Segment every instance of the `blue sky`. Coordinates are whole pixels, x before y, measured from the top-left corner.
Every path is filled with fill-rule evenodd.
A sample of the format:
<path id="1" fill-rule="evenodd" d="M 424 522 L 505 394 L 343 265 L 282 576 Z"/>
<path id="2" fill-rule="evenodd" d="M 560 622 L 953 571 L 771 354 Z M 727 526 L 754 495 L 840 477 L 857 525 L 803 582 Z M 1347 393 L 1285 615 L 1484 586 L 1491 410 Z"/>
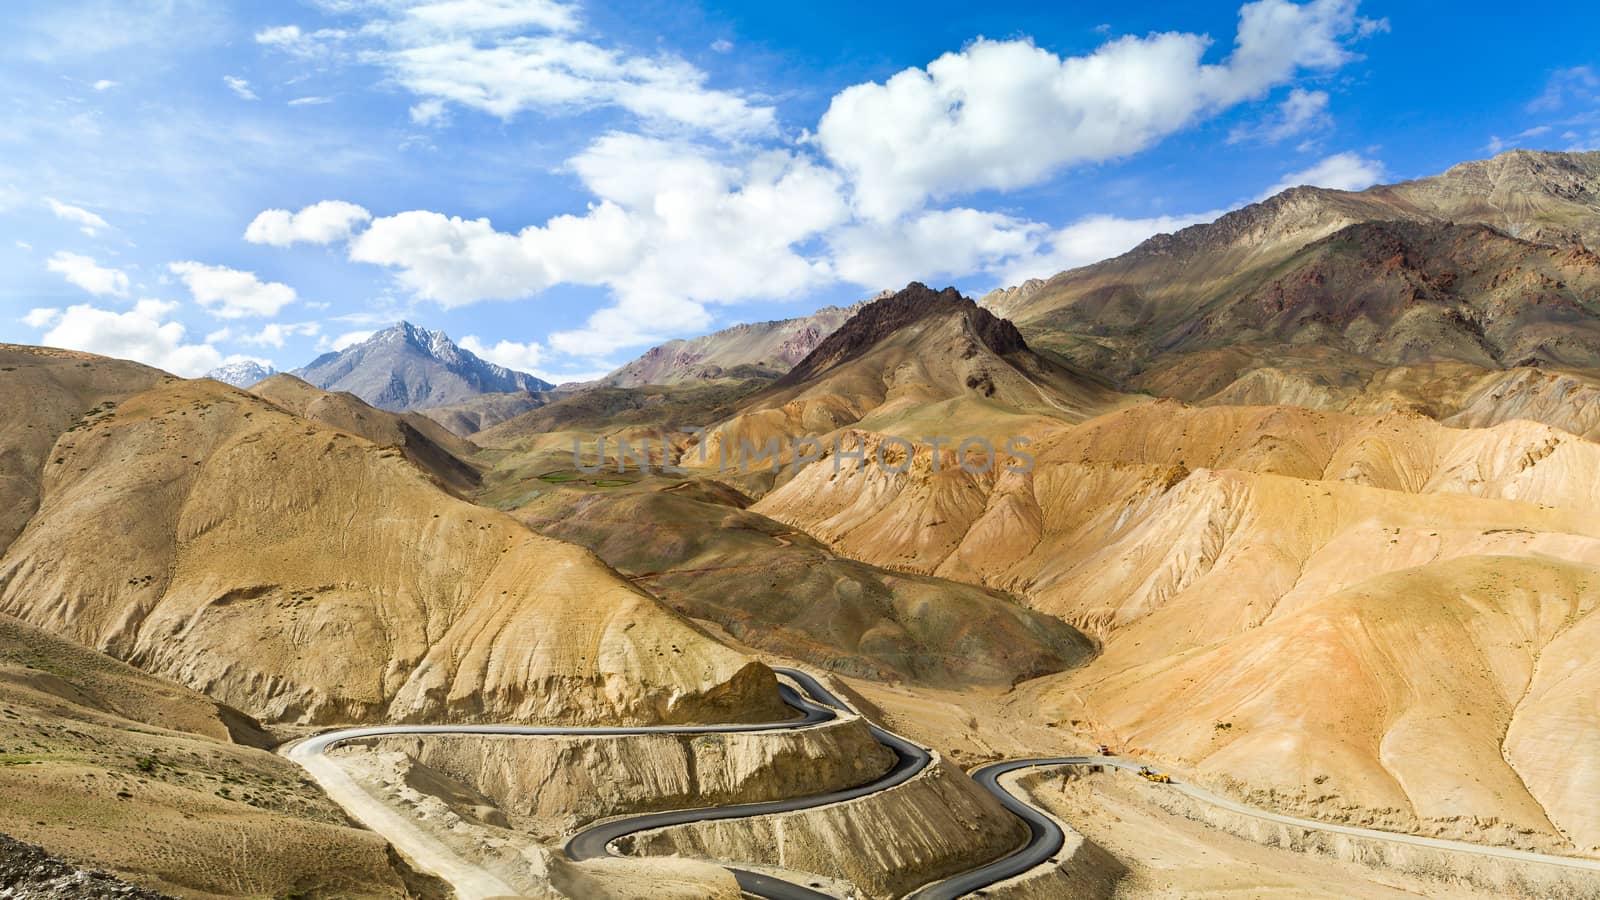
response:
<path id="1" fill-rule="evenodd" d="M 1346 0 L 1259 0 L 1249 3 L 879 3 L 746 4 L 655 2 L 597 5 L 549 0 L 330 0 L 231 4 L 160 0 L 56 0 L 6 4 L 0 93 L 0 340 L 61 345 L 139 359 L 188 376 L 245 356 L 290 369 L 400 318 L 441 329 L 492 360 L 560 381 L 601 373 L 660 340 L 855 300 L 914 278 L 975 293 L 1118 253 L 1149 234 L 1208 218 L 1296 182 L 1346 188 L 1425 175 L 1508 148 L 1600 149 L 1600 16 L 1589 3 L 1452 5 Z"/>

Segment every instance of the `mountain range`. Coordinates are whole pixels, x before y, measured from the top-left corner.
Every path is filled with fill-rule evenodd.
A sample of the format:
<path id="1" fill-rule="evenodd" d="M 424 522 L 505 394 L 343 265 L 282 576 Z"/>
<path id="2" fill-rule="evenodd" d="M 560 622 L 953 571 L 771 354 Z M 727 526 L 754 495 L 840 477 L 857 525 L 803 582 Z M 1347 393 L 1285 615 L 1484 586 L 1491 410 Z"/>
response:
<path id="1" fill-rule="evenodd" d="M 245 389 L 70 351 L 0 345 L 0 627 L 0 832 L 138 883 L 185 895 L 444 896 L 265 747 L 312 728 L 351 723 L 769 723 L 788 715 L 768 661 L 803 664 L 946 761 L 891 788 L 813 810 L 672 826 L 629 848 L 801 870 L 882 899 L 995 858 L 1021 826 L 963 773 L 999 757 L 1092 755 L 1098 745 L 1233 801 L 1320 821 L 1590 859 L 1600 855 L 1600 658 L 1600 275 L 1600 155 L 1514 152 L 1405 184 L 1349 193 L 1300 187 L 1097 263 L 973 299 L 915 282 L 859 305 L 663 345 L 597 383 L 554 390 L 406 323 Z M 738 735 L 405 738 L 339 750 L 330 763 L 461 859 L 536 896 L 662 896 L 651 861 L 569 862 L 558 848 L 576 826 L 643 810 L 792 799 L 864 783 L 893 764 L 856 715 L 809 727 Z M 1291 850 L 1279 831 L 1226 834 L 1186 817 L 1200 797 L 1105 772 L 1061 781 L 1041 771 L 1022 787 L 1078 832 L 1070 862 L 1015 896 L 1128 895 L 1178 876 L 1147 859 L 1156 829 L 1184 829 L 1166 848 L 1209 878 L 1268 879 L 1259 872 L 1316 865 L 1333 878 L 1307 896 L 1588 896 L 1594 884 L 1545 890 L 1505 858 L 1466 864 L 1407 855 L 1404 873 Z M 644 464 L 597 445 L 596 436 L 651 441 Z M 686 876 L 678 896 L 724 896 Z M 619 874 L 636 862 L 647 875 L 629 891 Z M 781 468 L 744 453 L 773 445 Z M 821 448 L 803 461 L 793 437 Z"/>

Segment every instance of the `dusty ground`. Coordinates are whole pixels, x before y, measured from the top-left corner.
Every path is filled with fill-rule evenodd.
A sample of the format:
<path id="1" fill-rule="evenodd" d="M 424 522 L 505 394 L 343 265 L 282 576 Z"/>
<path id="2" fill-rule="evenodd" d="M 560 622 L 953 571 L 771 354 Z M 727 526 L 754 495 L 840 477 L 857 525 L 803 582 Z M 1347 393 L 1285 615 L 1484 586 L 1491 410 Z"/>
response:
<path id="1" fill-rule="evenodd" d="M 290 895 L 389 898 L 427 895 L 405 867 L 389 856 L 385 842 L 371 833 L 349 827 L 341 810 L 305 781 L 298 767 L 263 750 L 228 742 L 223 710 L 203 696 L 160 681 L 101 655 L 70 645 L 0 614 L 0 833 L 47 848 L 54 856 L 183 898 Z"/>
<path id="2" fill-rule="evenodd" d="M 1150 794 L 1161 788 L 1140 784 L 1129 776 L 1107 774 L 1074 779 L 1048 778 L 1032 791 L 1033 798 L 1103 848 L 1129 869 L 1115 896 L 1130 898 L 1251 898 L 1260 897 L 1338 900 L 1348 898 L 1440 897 L 1492 897 L 1487 893 L 1367 867 L 1351 862 L 1265 846 L 1164 811 L 1152 804 Z"/>
<path id="3" fill-rule="evenodd" d="M 1389 898 L 1407 896 L 1494 897 L 1502 894 L 1465 887 L 1461 883 L 1368 866 L 1356 861 L 1266 845 L 1181 816 L 1156 804 L 1159 788 L 1109 774 L 1084 778 L 1042 777 L 1033 792 L 1034 799 L 1102 848 L 1129 870 L 1118 885 L 1118 898 L 1181 898 L 1194 897 Z M 1044 723 L 1039 716 L 1019 715 L 1018 695 L 975 691 L 960 693 L 850 679 L 850 694 L 877 720 L 910 738 L 944 748 L 951 757 L 969 768 L 996 759 L 1030 756 L 1093 754 L 1098 736 L 1082 722 Z"/>

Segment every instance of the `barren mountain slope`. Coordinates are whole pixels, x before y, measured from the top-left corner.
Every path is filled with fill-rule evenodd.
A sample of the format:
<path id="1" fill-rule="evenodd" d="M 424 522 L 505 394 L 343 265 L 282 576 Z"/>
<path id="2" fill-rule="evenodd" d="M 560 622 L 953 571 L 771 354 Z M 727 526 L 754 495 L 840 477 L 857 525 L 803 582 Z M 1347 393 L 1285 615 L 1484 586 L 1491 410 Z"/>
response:
<path id="1" fill-rule="evenodd" d="M 836 556 L 809 535 L 742 508 L 749 500 L 716 483 L 678 482 L 667 486 L 662 479 L 630 487 L 584 490 L 573 481 L 541 491 L 515 513 L 540 532 L 584 545 L 684 614 L 715 622 L 746 645 L 808 661 L 837 672 L 883 680 L 904 679 L 931 685 L 1009 684 L 1081 663 L 1093 648 L 1075 629 L 992 591 L 935 578 L 895 573 Z"/>
<path id="2" fill-rule="evenodd" d="M 865 304 L 859 303 L 849 307 L 827 306 L 809 315 L 796 318 L 738 325 L 696 338 L 671 341 L 653 348 L 599 380 L 598 386 L 628 388 L 649 385 L 667 385 L 726 377 L 734 370 L 745 366 L 775 377 L 788 371 Z"/>
<path id="3" fill-rule="evenodd" d="M 1029 340 L 1085 366 L 1098 366 L 1119 380 L 1131 378 L 1167 354 L 1230 344 L 1323 342 L 1392 363 L 1417 359 L 1457 359 L 1499 366 L 1530 359 L 1591 366 L 1598 357 L 1592 301 L 1597 261 L 1579 245 L 1600 243 L 1600 155 L 1511 152 L 1484 162 L 1463 164 L 1438 177 L 1351 193 L 1301 187 L 1227 214 L 1215 222 L 1152 238 L 1123 256 L 1057 275 L 1033 291 L 998 292 L 987 299 L 998 314 L 1014 319 Z"/>
<path id="4" fill-rule="evenodd" d="M 277 374 L 255 385 L 249 392 L 266 399 L 295 415 L 349 432 L 381 446 L 399 448 L 406 457 L 443 486 L 461 492 L 475 488 L 481 480 L 479 470 L 469 462 L 479 449 L 469 441 L 455 435 L 433 420 L 418 413 L 392 413 L 371 407 L 351 393 L 323 391 L 289 374 Z"/>
<path id="5" fill-rule="evenodd" d="M 421 410 L 419 414 L 431 419 L 458 436 L 468 437 L 540 407 L 562 395 L 547 392 L 519 392 L 486 394 L 452 405 Z"/>
<path id="6" fill-rule="evenodd" d="M 210 381 L 168 383 L 122 402 L 113 415 L 96 415 L 56 445 L 44 476 L 41 508 L 0 561 L 0 609 L 195 688 L 266 719 L 315 722 L 392 718 L 605 721 L 737 720 L 783 716 L 770 672 L 721 647 L 578 548 L 538 536 L 507 516 L 453 499 L 428 482 L 398 452 L 286 412 L 265 400 Z"/>
<path id="7" fill-rule="evenodd" d="M 178 896 L 256 895 L 280 897 L 292 894 L 400 898 L 410 896 L 404 878 L 411 878 L 377 835 L 347 826 L 340 810 L 305 782 L 296 766 L 274 755 L 233 741 L 259 744 L 268 739 L 249 719 L 204 697 L 0 614 L 0 797 L 0 831 L 42 846 L 77 863 L 108 871 Z"/>
<path id="8" fill-rule="evenodd" d="M 486 447 L 511 448 L 532 442 L 552 446 L 552 437 L 566 437 L 566 441 L 555 440 L 554 446 L 565 446 L 570 457 L 571 437 L 575 436 L 585 443 L 591 443 L 599 436 L 637 429 L 648 433 L 685 427 L 702 427 L 731 413 L 744 399 L 772 383 L 771 375 L 740 369 L 722 379 L 663 386 L 655 385 L 627 388 L 601 386 L 555 398 L 547 404 L 475 434 L 472 440 Z"/>
<path id="9" fill-rule="evenodd" d="M 1103 638 L 1104 653 L 1084 668 L 1035 682 L 1016 701 L 1017 712 L 1082 723 L 1086 738 L 1130 745 L 1215 779 L 1232 774 L 1245 780 L 1242 790 L 1272 789 L 1320 814 L 1379 817 L 1400 827 L 1450 831 L 1453 817 L 1503 820 L 1508 841 L 1600 847 L 1590 809 L 1600 798 L 1600 718 L 1579 687 L 1600 556 L 1599 495 L 1591 473 L 1600 470 L 1600 446 L 1531 422 L 1514 422 L 1483 430 L 1452 430 L 1415 414 L 1361 417 L 1283 408 L 1189 408 L 1167 401 L 1117 412 L 1044 437 L 1033 474 L 973 475 L 946 468 L 936 476 L 923 458 L 908 476 L 813 467 L 764 498 L 754 509 L 828 540 L 838 551 L 868 562 L 1000 587 Z"/>
<path id="10" fill-rule="evenodd" d="M 41 474 L 56 440 L 92 409 L 99 413 L 112 409 L 119 400 L 175 377 L 137 363 L 103 358 L 67 350 L 0 344 L 0 552 L 16 537 L 38 506 Z"/>
<path id="11" fill-rule="evenodd" d="M 1202 405 L 1289 406 L 1363 414 L 1410 410 L 1456 427 L 1485 427 L 1519 419 L 1535 421 L 1590 439 L 1600 438 L 1600 383 L 1592 370 L 1557 371 L 1533 366 L 1494 370 L 1452 360 L 1388 367 L 1325 348 L 1291 348 L 1272 347 L 1238 347 L 1169 356 L 1134 381 L 1135 386 L 1155 394 Z"/>

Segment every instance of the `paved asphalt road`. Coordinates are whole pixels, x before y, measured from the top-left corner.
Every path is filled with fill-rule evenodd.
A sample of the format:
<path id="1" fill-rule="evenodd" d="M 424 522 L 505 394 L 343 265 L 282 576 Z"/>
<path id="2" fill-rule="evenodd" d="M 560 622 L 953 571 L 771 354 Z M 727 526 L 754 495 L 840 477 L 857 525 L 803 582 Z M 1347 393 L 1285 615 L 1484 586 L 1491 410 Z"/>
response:
<path id="1" fill-rule="evenodd" d="M 774 667 L 774 671 L 799 683 L 805 695 L 782 683 L 779 690 L 785 701 L 805 715 L 787 722 L 751 724 L 573 728 L 502 725 L 400 725 L 353 728 L 319 734 L 286 748 L 287 756 L 304 766 L 342 805 L 361 804 L 357 817 L 415 857 L 456 874 L 458 881 L 478 887 L 458 888 L 458 894 L 489 896 L 513 893 L 487 874 L 469 872 L 471 865 L 414 826 L 402 827 L 396 817 L 371 808 L 350 790 L 354 783 L 324 756 L 334 746 L 354 740 L 388 736 L 448 735 L 604 736 L 652 734 L 702 734 L 786 730 L 817 725 L 837 718 L 837 711 L 849 708 L 814 677 L 795 669 Z M 609 843 L 623 836 L 650 829 L 707 820 L 737 818 L 800 810 L 858 798 L 902 784 L 932 763 L 930 752 L 869 722 L 873 736 L 896 753 L 896 763 L 884 776 L 856 787 L 807 797 L 730 806 L 661 812 L 600 822 L 575 834 L 566 845 L 567 855 L 576 860 L 610 856 Z M 822 884 L 801 885 L 757 872 L 727 866 L 745 893 L 770 900 L 827 900 L 831 895 L 815 890 Z"/>

